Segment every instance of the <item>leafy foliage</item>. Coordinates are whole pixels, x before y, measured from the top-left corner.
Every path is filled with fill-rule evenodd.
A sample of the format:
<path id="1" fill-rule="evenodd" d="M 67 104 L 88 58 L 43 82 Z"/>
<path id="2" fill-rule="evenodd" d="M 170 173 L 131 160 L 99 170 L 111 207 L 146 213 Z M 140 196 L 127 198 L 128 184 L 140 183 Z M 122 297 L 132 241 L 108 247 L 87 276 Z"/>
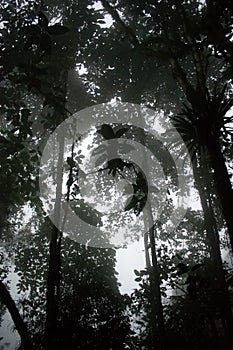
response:
<path id="1" fill-rule="evenodd" d="M 98 9 L 92 0 L 75 2 L 54 2 L 50 0 L 45 4 L 29 1 L 17 3 L 3 1 L 0 35 L 2 52 L 0 77 L 1 117 L 0 133 L 1 191 L 1 238 L 14 242 L 20 237 L 14 249 L 1 250 L 2 278 L 8 277 L 9 262 L 13 264 L 18 277 L 19 305 L 23 318 L 28 324 L 35 346 L 41 349 L 46 315 L 46 293 L 48 274 L 48 261 L 51 256 L 51 225 L 40 216 L 37 181 L 40 155 L 47 135 L 71 113 L 89 105 L 108 101 L 115 98 L 148 106 L 167 117 L 172 115 L 173 123 L 183 138 L 193 159 L 198 158 L 200 165 L 202 160 L 200 155 L 210 149 L 211 142 L 218 140 L 226 158 L 231 160 L 232 118 L 229 114 L 232 104 L 232 1 L 176 1 L 101 1 L 102 7 Z M 150 276 L 154 270 L 149 264 L 146 269 L 134 271 L 138 285 L 130 297 L 120 295 L 116 276 L 114 251 L 88 248 L 61 236 L 61 260 L 57 268 L 61 272 L 60 288 L 57 333 L 57 339 L 52 339 L 53 348 L 86 349 L 148 349 L 154 347 L 151 312 L 153 301 Z M 220 285 L 215 266 L 209 257 L 209 243 L 206 236 L 206 226 L 199 211 L 188 211 L 184 220 L 172 235 L 163 231 L 163 224 L 173 206 L 169 203 L 162 214 L 156 237 L 157 284 L 162 299 L 167 337 L 167 349 L 189 349 L 224 348 L 227 337 L 221 324 L 226 294 Z M 133 163 L 120 159 L 134 149 L 123 141 L 132 138 L 151 150 L 163 168 L 166 176 L 175 188 L 178 181 L 174 162 L 157 140 L 152 139 L 142 130 L 136 131 L 127 126 L 104 124 L 97 131 L 101 140 L 114 142 L 115 147 L 105 145 L 96 148 L 92 153 L 96 158 L 95 165 L 99 174 L 105 171 L 110 178 L 127 178 L 129 185 L 125 189 L 126 194 L 132 194 L 124 208 L 125 212 L 131 211 L 138 215 L 143 213 L 149 189 L 143 171 Z M 66 165 L 70 174 L 66 184 L 72 198 L 69 203 L 83 220 L 95 226 L 102 226 L 102 215 L 80 199 L 79 179 L 87 175 L 82 173 L 77 160 L 67 156 Z M 37 211 L 38 219 L 25 233 L 8 230 L 7 218 L 15 205 L 24 205 L 28 200 Z M 82 88 L 72 94 L 68 87 L 68 71 L 78 66 L 84 68 L 80 78 Z M 144 247 L 150 258 L 153 254 L 151 242 Z M 215 191 L 209 197 L 208 206 L 217 201 Z M 113 17 L 109 26 L 104 25 L 106 13 Z M 224 228 L 218 219 L 216 230 L 220 232 Z M 216 173 L 213 163 L 208 171 Z M 223 322 L 225 328 L 230 321 L 225 318 Z M 218 177 L 218 183 L 224 183 L 224 179 Z M 210 190 L 205 186 L 202 192 L 206 193 Z M 214 214 L 219 215 L 218 208 L 214 208 Z"/>

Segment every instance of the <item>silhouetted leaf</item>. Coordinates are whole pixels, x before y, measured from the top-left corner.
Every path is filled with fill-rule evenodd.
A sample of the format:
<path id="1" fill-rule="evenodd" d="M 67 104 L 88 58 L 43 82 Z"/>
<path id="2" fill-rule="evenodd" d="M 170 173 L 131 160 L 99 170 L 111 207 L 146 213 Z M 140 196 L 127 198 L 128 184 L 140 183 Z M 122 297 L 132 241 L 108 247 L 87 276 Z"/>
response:
<path id="1" fill-rule="evenodd" d="M 177 266 L 178 271 L 177 274 L 180 275 L 184 274 L 185 273 L 189 272 L 189 268 L 186 264 L 182 263 L 179 263 Z"/>
<path id="2" fill-rule="evenodd" d="M 107 168 L 109 169 L 108 174 L 110 174 L 114 171 L 115 174 L 117 170 L 119 170 L 123 171 L 124 169 L 125 166 L 126 168 L 127 163 L 125 162 L 120 158 L 115 158 L 117 159 L 112 159 L 107 162 Z"/>
<path id="3" fill-rule="evenodd" d="M 48 23 L 49 23 L 48 19 L 44 13 L 40 11 L 38 14 L 38 25 L 43 28 L 47 28 L 48 27 Z"/>
<path id="4" fill-rule="evenodd" d="M 135 278 L 136 283 L 137 282 L 141 282 L 142 278 L 140 277 L 136 277 L 138 278 Z"/>
<path id="5" fill-rule="evenodd" d="M 100 130 L 98 130 L 96 131 L 100 134 L 107 140 L 114 138 L 115 138 L 114 132 L 111 126 L 106 124 L 104 124 L 102 125 Z"/>
<path id="6" fill-rule="evenodd" d="M 140 171 L 137 175 L 136 182 L 138 189 L 141 189 L 146 195 L 148 192 L 148 184 L 146 178 L 145 178 L 143 173 L 141 172 Z"/>
<path id="7" fill-rule="evenodd" d="M 129 128 L 124 128 L 117 130 L 115 134 L 115 137 L 118 138 L 119 138 L 129 130 Z"/>
<path id="8" fill-rule="evenodd" d="M 197 280 L 195 276 L 193 276 L 189 275 L 186 281 L 187 285 L 187 290 L 190 297 L 193 301 L 196 300 L 197 296 Z"/>
<path id="9" fill-rule="evenodd" d="M 199 264 L 194 265 L 191 269 L 191 271 L 194 271 L 203 266 L 205 265 L 201 263 Z"/>
<path id="10" fill-rule="evenodd" d="M 138 270 L 134 269 L 134 272 L 136 276 L 140 276 L 140 272 Z"/>
<path id="11" fill-rule="evenodd" d="M 80 192 L 80 187 L 76 184 L 74 184 L 74 186 L 75 192 L 74 190 L 75 194 L 79 194 Z"/>
<path id="12" fill-rule="evenodd" d="M 56 25 L 50 26 L 48 28 L 48 33 L 52 35 L 62 35 L 70 31 L 70 29 L 64 26 L 58 24 L 54 24 Z"/>
<path id="13" fill-rule="evenodd" d="M 51 53 L 51 40 L 48 34 L 44 33 L 41 37 L 40 44 L 40 48 L 41 52 L 45 53 L 43 54 L 50 55 Z"/>
<path id="14" fill-rule="evenodd" d="M 137 197 L 133 195 L 133 196 L 128 199 L 127 202 L 127 203 L 124 209 L 126 211 L 128 211 L 132 209 L 135 209 L 137 202 L 138 204 L 138 199 Z"/>
<path id="15" fill-rule="evenodd" d="M 73 159 L 71 157 L 67 157 L 67 163 L 70 167 L 74 168 L 72 167 L 75 167 L 75 163 Z"/>
<path id="16" fill-rule="evenodd" d="M 36 34 L 34 34 L 30 36 L 26 41 L 24 45 L 24 50 L 29 50 L 31 49 L 33 45 L 39 45 L 40 43 L 41 38 L 40 35 Z"/>
<path id="17" fill-rule="evenodd" d="M 74 180 L 72 176 L 69 176 L 69 177 L 66 184 L 67 186 L 68 187 L 69 187 L 73 184 Z"/>
<path id="18" fill-rule="evenodd" d="M 31 26 L 26 26 L 25 29 L 26 33 L 32 35 L 40 35 L 41 31 L 41 28 L 37 25 L 29 25 Z"/>

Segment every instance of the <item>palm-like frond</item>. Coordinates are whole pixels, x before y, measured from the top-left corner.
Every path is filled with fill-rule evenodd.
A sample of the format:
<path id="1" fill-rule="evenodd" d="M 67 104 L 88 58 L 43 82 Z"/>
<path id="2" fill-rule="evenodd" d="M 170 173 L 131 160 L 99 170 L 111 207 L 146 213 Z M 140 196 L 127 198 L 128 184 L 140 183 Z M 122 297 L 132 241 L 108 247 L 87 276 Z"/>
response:
<path id="1" fill-rule="evenodd" d="M 226 90 L 227 86 L 225 85 L 219 93 L 215 87 L 213 94 L 206 97 L 206 102 L 204 108 L 201 109 L 194 106 L 191 107 L 185 104 L 181 113 L 175 116 L 171 117 L 172 122 L 174 126 L 180 134 L 188 149 L 192 160 L 196 157 L 197 151 L 201 153 L 205 151 L 210 138 L 212 136 L 219 138 L 221 134 L 221 130 L 224 128 L 225 124 L 229 123 L 229 118 L 224 117 L 233 105 L 233 97 L 226 97 Z"/>
<path id="2" fill-rule="evenodd" d="M 197 119 L 195 115 L 191 109 L 185 106 L 182 112 L 178 115 L 171 118 L 174 126 L 180 134 L 183 140 L 184 141 L 189 152 L 192 160 L 195 158 L 196 154 L 198 148 L 203 148 L 200 142 L 200 139 L 198 134 L 197 123 Z"/>

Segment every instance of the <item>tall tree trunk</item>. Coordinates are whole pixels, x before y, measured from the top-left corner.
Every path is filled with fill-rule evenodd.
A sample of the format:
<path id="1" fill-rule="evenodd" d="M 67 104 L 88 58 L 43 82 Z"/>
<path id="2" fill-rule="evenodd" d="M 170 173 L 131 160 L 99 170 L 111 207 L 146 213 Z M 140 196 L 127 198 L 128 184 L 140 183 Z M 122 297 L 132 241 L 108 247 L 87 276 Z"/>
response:
<path id="1" fill-rule="evenodd" d="M 54 208 L 55 222 L 57 224 L 52 226 L 50 241 L 49 258 L 49 264 L 47 280 L 47 296 L 46 315 L 45 334 L 44 338 L 45 342 L 45 349 L 54 349 L 54 340 L 56 335 L 57 323 L 58 309 L 59 297 L 60 275 L 60 266 L 61 244 L 61 240 L 62 232 L 58 230 L 60 218 L 61 200 L 62 189 L 63 175 L 64 141 L 64 137 L 61 138 L 59 145 L 59 153 L 57 169 L 57 178 L 56 182 L 57 184 L 56 193 L 55 210 Z"/>
<path id="2" fill-rule="evenodd" d="M 214 171 L 214 180 L 216 188 L 220 201 L 224 218 L 227 226 L 231 247 L 233 253 L 233 192 L 230 180 L 225 161 L 221 148 L 219 141 L 219 139 L 211 135 L 209 139 L 207 144 L 208 150 L 211 160 L 211 164 Z"/>
<path id="3" fill-rule="evenodd" d="M 221 307 L 221 315 L 225 322 L 226 337 L 230 346 L 233 340 L 233 320 L 230 301 L 229 294 L 225 279 L 222 263 L 218 231 L 214 211 L 212 205 L 212 201 L 210 196 L 211 190 L 210 186 L 211 178 L 208 170 L 206 164 L 207 160 L 203 158 L 199 167 L 194 161 L 193 167 L 195 180 L 200 197 L 201 202 L 203 210 L 206 230 L 210 251 L 210 256 L 215 268 L 217 281 L 222 294 Z"/>
<path id="4" fill-rule="evenodd" d="M 50 350 L 54 349 L 54 341 L 56 338 L 57 323 L 58 311 L 60 282 L 61 246 L 61 241 L 62 233 L 58 229 L 60 221 L 61 199 L 62 193 L 63 173 L 64 151 L 64 135 L 62 135 L 58 141 L 59 145 L 57 166 L 56 191 L 56 195 L 54 213 L 54 219 L 55 225 L 52 226 L 50 239 L 49 258 L 49 263 L 47 279 L 47 291 L 46 298 L 47 302 L 46 309 L 46 319 L 44 337 L 44 346 L 46 350 Z M 64 101 L 66 96 L 66 88 L 67 72 L 65 72 L 65 79 L 63 76 L 64 92 Z M 65 105 L 63 114 L 64 113 L 61 119 L 65 120 Z"/>
<path id="5" fill-rule="evenodd" d="M 165 348 L 165 331 L 163 309 L 160 286 L 160 274 L 157 260 L 155 235 L 156 233 L 152 213 L 152 209 L 149 202 L 146 210 L 143 211 L 145 225 L 151 228 L 147 231 L 144 236 L 145 250 L 146 264 L 149 268 L 150 292 L 150 298 L 151 308 L 149 317 L 150 321 L 150 333 L 151 349 L 162 350 Z M 141 97 L 143 90 L 143 73 L 142 69 L 144 60 L 142 56 L 135 53 L 129 61 L 129 75 L 126 79 L 126 86 L 128 83 L 128 88 L 126 89 L 124 97 L 123 96 L 124 101 L 141 105 Z M 144 153 L 143 158 L 144 162 L 143 165 L 143 169 L 146 175 L 149 174 L 147 170 L 148 166 L 145 155 Z M 140 117 L 140 108 L 137 113 Z M 149 240 L 150 253 L 148 247 L 148 242 Z"/>
<path id="6" fill-rule="evenodd" d="M 58 243 L 60 233 L 58 229 L 53 225 L 51 233 L 49 254 L 49 264 L 47 280 L 47 285 L 46 302 L 47 300 L 46 309 L 46 318 L 44 338 L 44 345 L 45 349 L 54 349 L 54 340 L 56 336 L 57 323 L 58 309 L 58 302 L 59 302 L 58 298 L 59 294 L 58 291 L 59 277 L 60 279 L 59 272 L 59 265 L 58 267 L 59 261 L 60 251 Z"/>
<path id="7" fill-rule="evenodd" d="M 223 216 L 225 220 L 229 235 L 232 251 L 233 253 L 233 192 L 229 176 L 220 145 L 220 135 L 213 134 L 211 125 L 207 126 L 207 130 L 200 130 L 200 133 L 204 131 L 206 135 L 205 138 L 206 145 L 211 159 L 211 165 L 214 170 L 214 182 L 220 201 L 222 208 Z M 201 57 L 198 61 L 194 59 L 197 77 L 197 88 L 195 90 L 189 81 L 185 72 L 179 63 L 177 58 L 173 57 L 171 52 L 171 56 L 169 60 L 172 70 L 175 79 L 182 89 L 185 94 L 187 99 L 192 106 L 193 111 L 197 111 L 197 118 L 198 116 L 198 111 L 205 114 L 205 110 L 209 103 L 206 100 L 206 92 L 207 88 L 203 88 L 199 91 L 200 86 L 205 87 L 206 84 L 205 77 L 200 78 L 198 74 L 199 69 L 203 64 Z M 209 120 L 213 119 L 210 116 Z"/>
<path id="8" fill-rule="evenodd" d="M 11 296 L 9 292 L 1 280 L 0 282 L 0 298 L 2 302 L 7 308 L 11 316 L 17 330 L 20 336 L 22 344 L 24 350 L 33 350 L 34 348 L 28 333 L 27 327 L 22 318 L 16 306 L 14 301 Z"/>
<path id="9" fill-rule="evenodd" d="M 165 344 L 166 340 L 165 333 L 164 317 L 160 286 L 160 276 L 158 264 L 156 251 L 155 234 L 155 229 L 154 225 L 150 228 L 149 234 L 151 249 L 152 271 L 150 275 L 150 281 L 152 288 L 151 287 L 152 295 L 151 294 L 152 302 L 152 311 L 153 313 L 155 308 L 155 315 L 152 314 L 152 319 L 153 323 L 156 322 L 156 326 L 152 328 L 153 330 L 153 349 L 160 350 L 165 349 Z M 153 306 L 154 303 L 154 308 Z"/>
<path id="10" fill-rule="evenodd" d="M 147 205 L 145 210 L 143 211 L 145 226 L 149 227 L 149 231 L 144 234 L 144 241 L 146 244 L 145 248 L 146 256 L 146 263 L 149 264 L 150 291 L 151 297 L 151 313 L 150 317 L 151 323 L 151 331 L 152 349 L 161 350 L 165 349 L 165 344 L 166 340 L 163 310 L 162 300 L 160 286 L 160 282 L 161 278 L 157 259 L 156 246 L 156 229 L 153 218 L 151 204 L 148 197 L 147 199 Z M 149 174 L 147 160 L 146 155 L 143 147 L 143 169 L 147 175 Z M 151 256 L 149 256 L 148 241 L 150 246 Z"/>
<path id="11" fill-rule="evenodd" d="M 149 251 L 149 235 L 147 231 L 144 235 L 144 242 L 145 254 L 146 268 L 149 270 L 151 267 L 151 261 Z"/>
<path id="12" fill-rule="evenodd" d="M 57 320 L 59 309 L 60 285 L 61 254 L 61 246 L 62 232 L 56 227 L 59 225 L 53 225 L 51 232 L 50 243 L 50 247 L 49 264 L 47 280 L 47 295 L 46 320 L 44 338 L 44 345 L 46 350 L 54 350 L 54 339 L 56 338 L 57 328 Z M 65 120 L 67 116 L 67 112 L 72 113 L 78 112 L 80 109 L 91 105 L 91 99 L 84 85 L 75 70 L 69 71 L 62 71 L 60 76 L 61 84 L 63 88 L 63 99 L 65 102 L 68 94 L 68 100 L 64 109 L 63 114 L 60 115 L 58 122 L 61 122 Z M 64 138 L 62 135 L 59 140 L 59 151 L 57 167 L 56 192 L 55 211 L 54 209 L 55 217 L 55 222 L 59 223 L 61 219 L 60 217 L 61 201 L 63 177 L 64 147 Z M 68 111 L 66 108 L 67 105 Z"/>

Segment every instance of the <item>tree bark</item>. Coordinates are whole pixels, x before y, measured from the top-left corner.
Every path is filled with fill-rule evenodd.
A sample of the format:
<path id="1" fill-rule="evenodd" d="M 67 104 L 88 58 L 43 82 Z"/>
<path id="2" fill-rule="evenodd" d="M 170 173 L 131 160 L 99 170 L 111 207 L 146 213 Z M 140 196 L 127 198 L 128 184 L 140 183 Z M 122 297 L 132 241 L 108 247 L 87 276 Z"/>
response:
<path id="1" fill-rule="evenodd" d="M 52 230 L 51 229 L 49 264 L 47 280 L 47 296 L 46 314 L 45 335 L 44 337 L 45 349 L 53 349 L 53 340 L 55 336 L 57 325 L 58 308 L 59 298 L 60 274 L 60 266 L 61 244 L 61 237 L 62 233 L 58 229 L 60 220 L 61 198 L 62 190 L 63 174 L 64 142 L 64 138 L 62 135 L 59 145 L 59 152 L 57 168 L 57 178 L 56 199 L 54 212 L 56 225 L 53 225 Z"/>
<path id="2" fill-rule="evenodd" d="M 206 138 L 205 140 L 207 149 L 211 159 L 211 165 L 214 171 L 214 181 L 218 196 L 221 204 L 223 216 L 225 220 L 229 235 L 230 242 L 232 251 L 233 253 L 233 192 L 229 176 L 222 151 L 220 145 L 219 136 L 211 133 L 210 126 L 209 130 L 206 130 Z M 179 84 L 186 95 L 187 99 L 190 103 L 194 111 L 199 109 L 204 108 L 206 100 L 204 95 L 196 92 L 191 85 L 187 80 L 186 76 L 183 70 L 180 66 L 177 60 L 171 57 L 170 61 L 173 73 L 176 80 Z"/>
<path id="3" fill-rule="evenodd" d="M 30 350 L 34 349 L 34 348 L 28 333 L 27 327 L 20 314 L 17 308 L 15 303 L 6 287 L 3 283 L 4 282 L 0 281 L 0 297 L 3 303 L 7 308 L 11 316 L 17 330 L 20 336 L 22 344 L 24 350 Z"/>
<path id="4" fill-rule="evenodd" d="M 58 305 L 58 279 L 60 278 L 59 273 L 59 269 L 58 265 L 59 261 L 60 251 L 58 248 L 58 244 L 59 230 L 53 225 L 51 234 L 50 245 L 49 265 L 48 272 L 47 281 L 47 285 L 46 302 L 47 300 L 46 309 L 46 318 L 44 338 L 44 345 L 45 349 L 53 349 L 53 341 L 55 337 L 57 325 Z"/>
<path id="5" fill-rule="evenodd" d="M 233 253 L 233 192 L 230 180 L 225 161 L 220 145 L 219 140 L 213 136 L 209 140 L 207 146 L 208 150 L 211 160 L 211 164 L 214 171 L 214 181 L 219 199 L 221 204 L 223 214 L 226 224 L 228 231 L 231 247 Z"/>
<path id="6" fill-rule="evenodd" d="M 151 308 L 149 317 L 151 330 L 150 338 L 151 344 L 151 349 L 161 350 L 165 350 L 165 330 L 163 309 L 160 286 L 160 277 L 159 268 L 157 260 L 156 248 L 155 229 L 152 213 L 152 208 L 148 199 L 147 207 L 143 212 L 145 225 L 148 224 L 149 230 L 144 235 L 146 265 L 149 266 L 150 296 L 150 300 Z M 126 102 L 134 103 L 140 105 L 141 103 L 141 96 L 143 91 L 143 87 L 142 83 L 143 79 L 143 73 L 142 69 L 143 63 L 143 58 L 135 53 L 132 57 L 129 63 L 131 69 L 128 77 L 126 77 L 128 85 L 123 98 Z M 148 166 L 145 154 L 143 156 L 144 161 L 143 166 L 145 174 L 149 174 L 147 170 Z M 151 256 L 149 257 L 148 240 L 149 242 Z M 139 110 L 139 116 L 140 114 L 140 108 Z"/>
<path id="7" fill-rule="evenodd" d="M 58 308 L 59 298 L 60 276 L 60 267 L 61 261 L 60 257 L 61 253 L 61 240 L 62 232 L 60 232 L 58 227 L 61 227 L 60 222 L 61 201 L 62 195 L 63 172 L 64 152 L 64 135 L 62 135 L 58 141 L 59 145 L 57 165 L 56 190 L 56 196 L 54 212 L 54 221 L 55 223 L 52 227 L 50 240 L 49 259 L 49 263 L 47 279 L 47 290 L 46 297 L 47 301 L 46 308 L 46 319 L 44 337 L 44 346 L 46 350 L 50 350 L 54 349 L 54 341 L 56 334 L 57 326 Z M 67 74 L 65 74 L 65 79 L 64 96 L 66 96 L 66 84 Z M 65 116 L 62 117 L 65 119 Z"/>
<path id="8" fill-rule="evenodd" d="M 224 274 L 221 255 L 219 237 L 214 213 L 212 205 L 212 201 L 210 195 L 211 191 L 210 184 L 211 180 L 210 175 L 206 166 L 206 160 L 207 159 L 203 158 L 201 164 L 199 168 L 195 163 L 193 164 L 194 176 L 201 202 L 203 210 L 206 230 L 210 251 L 210 256 L 216 270 L 216 276 L 220 289 L 222 293 L 222 298 L 221 317 L 224 319 L 226 327 L 225 328 L 226 337 L 230 347 L 232 343 L 233 339 L 233 319 L 229 294 Z"/>
<path id="9" fill-rule="evenodd" d="M 46 350 L 53 350 L 55 346 L 54 339 L 56 338 L 57 328 L 57 321 L 59 309 L 60 289 L 61 252 L 61 245 L 62 233 L 58 228 L 58 227 L 62 228 L 60 215 L 62 190 L 63 176 L 64 150 L 64 135 L 61 135 L 59 142 L 59 150 L 57 166 L 56 193 L 55 210 L 54 208 L 55 222 L 58 224 L 52 226 L 50 241 L 50 247 L 49 264 L 47 280 L 47 295 L 46 316 L 46 320 L 44 338 L 44 345 Z M 60 117 L 60 121 L 64 121 L 67 117 L 66 112 L 66 105 L 69 113 L 74 113 L 91 104 L 91 100 L 81 80 L 75 71 L 62 71 L 60 78 L 63 89 L 64 101 L 65 101 L 68 94 L 68 100 L 64 109 L 64 113 Z"/>
<path id="10" fill-rule="evenodd" d="M 164 321 L 163 308 L 160 287 L 160 276 L 158 263 L 157 259 L 155 239 L 155 226 L 153 225 L 150 230 L 149 234 L 151 247 L 152 272 L 151 277 L 150 275 L 152 289 L 152 293 L 155 293 L 152 296 L 153 303 L 155 304 L 155 310 L 156 328 L 153 333 L 154 345 L 154 349 L 161 350 L 165 349 L 165 342 L 166 342 Z M 153 319 L 155 317 L 152 315 Z M 153 313 L 153 307 L 152 310 Z"/>

